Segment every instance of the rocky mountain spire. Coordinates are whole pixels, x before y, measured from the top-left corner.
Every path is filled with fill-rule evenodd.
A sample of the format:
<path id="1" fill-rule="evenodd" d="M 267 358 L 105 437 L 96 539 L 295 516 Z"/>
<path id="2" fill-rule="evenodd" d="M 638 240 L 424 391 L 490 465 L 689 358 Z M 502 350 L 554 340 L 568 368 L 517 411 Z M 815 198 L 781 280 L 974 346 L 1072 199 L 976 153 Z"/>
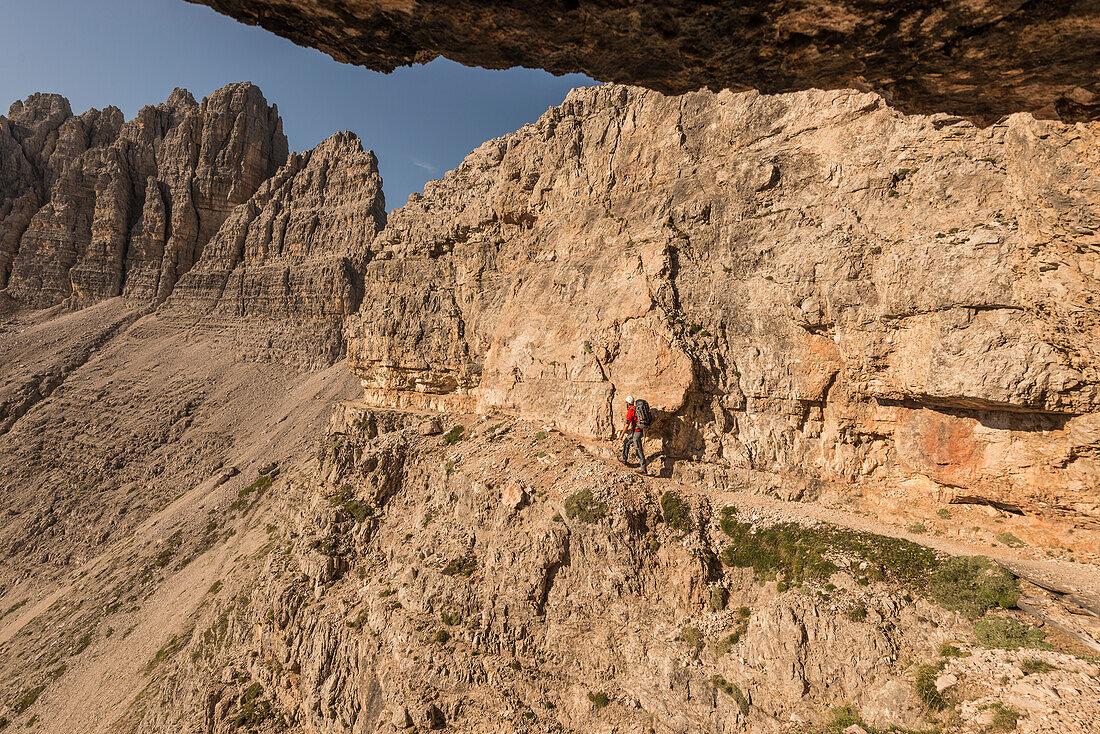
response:
<path id="1" fill-rule="evenodd" d="M 0 287 L 16 300 L 37 308 L 62 303 L 77 306 L 124 294 L 160 302 L 170 294 L 178 278 L 195 264 L 206 244 L 235 206 L 244 202 L 287 160 L 288 148 L 276 107 L 268 105 L 259 89 L 250 83 L 226 85 L 198 104 L 187 91 L 176 89 L 164 104 L 144 108 L 128 123 L 116 107 L 73 115 L 67 100 L 57 95 L 36 95 L 13 105 L 7 118 L 0 118 L 0 153 L 3 157 L 3 172 L 0 176 Z"/>

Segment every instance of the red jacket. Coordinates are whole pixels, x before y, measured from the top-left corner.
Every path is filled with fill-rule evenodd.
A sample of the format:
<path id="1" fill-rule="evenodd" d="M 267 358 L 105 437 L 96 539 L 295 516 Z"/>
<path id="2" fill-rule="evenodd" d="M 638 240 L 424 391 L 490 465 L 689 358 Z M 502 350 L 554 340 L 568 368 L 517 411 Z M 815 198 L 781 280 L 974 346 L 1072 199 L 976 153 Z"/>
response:
<path id="1" fill-rule="evenodd" d="M 636 411 L 632 403 L 628 406 L 626 416 L 626 427 L 631 428 L 636 432 L 642 429 L 638 427 Z"/>

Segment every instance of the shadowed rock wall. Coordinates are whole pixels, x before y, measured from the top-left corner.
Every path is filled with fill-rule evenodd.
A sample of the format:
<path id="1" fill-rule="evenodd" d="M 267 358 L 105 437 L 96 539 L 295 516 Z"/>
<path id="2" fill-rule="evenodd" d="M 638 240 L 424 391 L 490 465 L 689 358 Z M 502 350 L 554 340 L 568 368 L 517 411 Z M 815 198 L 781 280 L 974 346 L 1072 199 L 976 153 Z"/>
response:
<path id="1" fill-rule="evenodd" d="M 883 3 L 854 0 L 823 0 L 730 2 L 583 0 L 511 0 L 493 3 L 445 0 L 341 0 L 324 4 L 308 0 L 190 0 L 329 54 L 338 60 L 385 71 L 443 56 L 467 65 L 501 69 L 516 66 L 542 68 L 554 73 L 583 72 L 600 80 L 636 84 L 674 95 L 703 87 L 776 93 L 817 88 L 853 88 L 880 93 L 894 106 L 908 112 L 947 112 L 971 117 L 985 124 L 1019 110 L 1068 121 L 1095 119 L 1100 113 L 1100 4 L 1095 0 L 1060 2 L 1023 2 L 1019 0 Z"/>

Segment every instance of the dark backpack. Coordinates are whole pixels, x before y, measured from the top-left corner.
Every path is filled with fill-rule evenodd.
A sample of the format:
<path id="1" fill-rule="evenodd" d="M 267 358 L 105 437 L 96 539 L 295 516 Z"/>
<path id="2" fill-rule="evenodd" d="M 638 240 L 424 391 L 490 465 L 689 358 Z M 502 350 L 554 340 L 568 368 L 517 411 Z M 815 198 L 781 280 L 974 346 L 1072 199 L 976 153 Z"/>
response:
<path id="1" fill-rule="evenodd" d="M 635 413 L 637 421 L 637 428 L 647 428 L 652 422 L 652 414 L 648 403 L 643 399 L 636 399 L 634 403 Z"/>

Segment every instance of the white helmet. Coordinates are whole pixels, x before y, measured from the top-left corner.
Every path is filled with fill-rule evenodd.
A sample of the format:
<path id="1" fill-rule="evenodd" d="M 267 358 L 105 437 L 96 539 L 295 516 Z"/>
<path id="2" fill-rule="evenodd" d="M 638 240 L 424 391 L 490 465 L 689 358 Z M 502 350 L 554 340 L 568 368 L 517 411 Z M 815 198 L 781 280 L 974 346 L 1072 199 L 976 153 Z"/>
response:
<path id="1" fill-rule="evenodd" d="M 627 395 L 624 401 L 628 404 L 633 404 L 634 400 L 632 396 L 628 395 Z"/>

